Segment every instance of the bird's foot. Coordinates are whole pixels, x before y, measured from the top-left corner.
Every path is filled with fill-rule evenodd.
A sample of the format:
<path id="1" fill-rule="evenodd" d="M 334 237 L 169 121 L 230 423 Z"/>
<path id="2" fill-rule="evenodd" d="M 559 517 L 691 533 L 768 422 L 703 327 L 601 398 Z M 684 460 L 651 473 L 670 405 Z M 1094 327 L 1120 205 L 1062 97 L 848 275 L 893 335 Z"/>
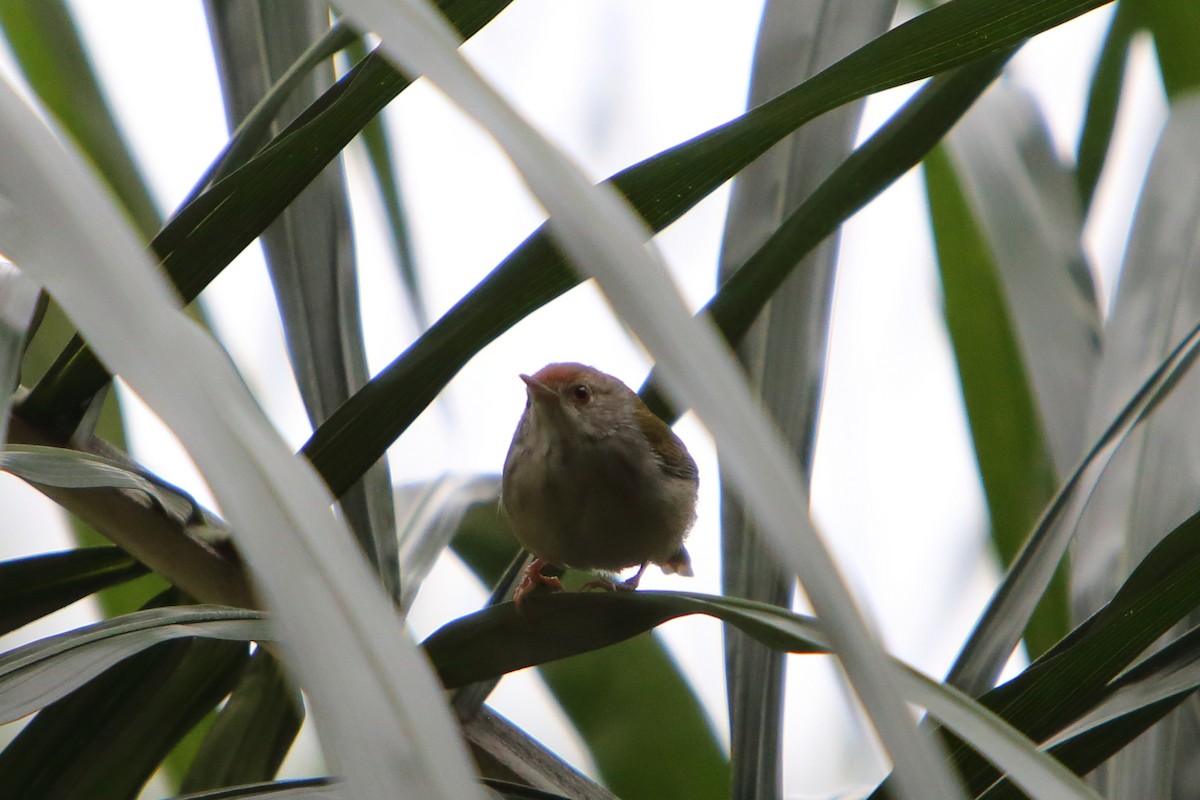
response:
<path id="1" fill-rule="evenodd" d="M 618 585 L 612 581 L 605 579 L 596 579 L 587 582 L 580 587 L 581 592 L 593 589 L 601 590 L 610 592 L 615 591 Z"/>
<path id="2" fill-rule="evenodd" d="M 617 590 L 628 591 L 636 590 L 647 567 L 650 562 L 644 562 L 640 566 L 637 572 L 630 578 L 624 581 L 618 582 L 602 579 L 592 580 L 582 586 L 581 591 L 592 589 L 602 589 L 606 591 L 613 591 Z"/>
<path id="3" fill-rule="evenodd" d="M 513 601 L 518 611 L 523 613 L 523 603 L 526 595 L 540 586 L 544 586 L 553 591 L 563 591 L 563 586 L 559 578 L 545 575 L 541 571 L 543 567 L 547 566 L 548 562 L 540 558 L 536 558 L 526 567 L 521 581 L 513 594 Z"/>

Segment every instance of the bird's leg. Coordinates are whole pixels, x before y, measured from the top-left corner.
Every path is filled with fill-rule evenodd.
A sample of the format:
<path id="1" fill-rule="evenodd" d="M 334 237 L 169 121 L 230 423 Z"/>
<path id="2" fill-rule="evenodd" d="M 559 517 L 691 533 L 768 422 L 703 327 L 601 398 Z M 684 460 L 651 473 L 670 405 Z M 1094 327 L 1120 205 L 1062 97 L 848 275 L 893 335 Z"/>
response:
<path id="1" fill-rule="evenodd" d="M 539 557 L 535 557 L 524 570 L 523 578 L 514 593 L 513 600 L 519 610 L 526 594 L 538 586 L 545 586 L 554 591 L 562 591 L 563 587 L 559 578 L 544 575 L 541 570 L 549 563 Z"/>
<path id="2" fill-rule="evenodd" d="M 649 564 L 649 561 L 644 561 L 639 567 L 635 575 L 620 584 L 621 587 L 626 589 L 633 590 L 637 589 L 641 579 Z"/>

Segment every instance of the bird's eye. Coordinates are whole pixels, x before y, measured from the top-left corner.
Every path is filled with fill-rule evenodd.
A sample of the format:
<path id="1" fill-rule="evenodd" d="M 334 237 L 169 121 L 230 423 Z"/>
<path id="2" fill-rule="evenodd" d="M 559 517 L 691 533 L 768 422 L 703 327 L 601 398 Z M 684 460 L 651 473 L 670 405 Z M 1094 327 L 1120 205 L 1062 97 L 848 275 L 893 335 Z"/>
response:
<path id="1" fill-rule="evenodd" d="M 587 403 L 592 398 L 592 392 L 586 385 L 578 384 L 572 388 L 571 392 L 575 400 L 580 403 Z"/>

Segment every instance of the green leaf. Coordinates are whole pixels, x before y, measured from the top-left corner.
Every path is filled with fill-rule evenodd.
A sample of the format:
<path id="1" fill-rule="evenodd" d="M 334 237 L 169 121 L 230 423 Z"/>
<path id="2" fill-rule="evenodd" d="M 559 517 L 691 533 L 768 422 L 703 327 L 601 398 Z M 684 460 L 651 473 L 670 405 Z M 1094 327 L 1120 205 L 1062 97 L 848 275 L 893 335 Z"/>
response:
<path id="1" fill-rule="evenodd" d="M 1035 741 L 1042 741 L 1057 733 L 1105 700 L 1120 683 L 1109 683 L 1131 665 L 1138 655 L 1200 604 L 1200 515 L 1195 515 L 1173 531 L 1141 563 L 1109 603 L 1018 676 L 981 696 L 982 701 Z M 981 791 L 998 778 L 990 768 L 960 748 L 953 754 L 973 791 Z M 1133 726 L 1123 744 L 1133 739 L 1145 726 Z"/>
<path id="2" fill-rule="evenodd" d="M 926 158 L 924 171 L 943 293 L 946 324 L 954 350 L 976 456 L 987 500 L 993 541 L 1004 564 L 1010 564 L 1054 490 L 1057 481 L 1042 432 L 1043 427 L 1026 373 L 1021 347 L 1013 327 L 995 259 L 943 148 L 938 148 Z M 1064 570 L 1060 570 L 1024 631 L 1027 645 L 1034 656 L 1042 654 L 1069 629 Z"/>
<path id="3" fill-rule="evenodd" d="M 675 617 L 696 613 L 708 614 L 736 626 L 770 646 L 796 653 L 825 653 L 825 631 L 810 618 L 752 601 L 682 593 L 641 591 L 594 594 L 534 595 L 526 598 L 521 614 L 509 602 L 451 622 L 425 640 L 425 649 L 448 688 L 481 679 L 494 672 L 505 672 L 618 642 Z M 1053 760 L 1037 753 L 1032 743 L 966 696 L 895 663 L 890 668 L 908 700 L 920 704 L 991 758 L 997 759 L 1027 791 L 1036 784 L 1037 796 L 1097 797 Z"/>
<path id="4" fill-rule="evenodd" d="M 1129 2 L 1120 2 L 1116 6 L 1089 88 L 1084 121 L 1076 150 L 1076 183 L 1083 214 L 1087 216 L 1111 146 L 1132 37 L 1136 31 L 1134 5 Z"/>
<path id="5" fill-rule="evenodd" d="M 1049 129 L 1031 95 L 1000 83 L 984 97 L 947 138 L 947 148 L 996 269 L 996 276 L 1013 328 L 1045 444 L 1058 475 L 1067 475 L 1086 446 L 1087 397 L 1094 380 L 1100 349 L 1100 318 L 1092 274 L 1082 247 L 1083 226 L 1070 170 L 1057 157 Z"/>
<path id="6" fill-rule="evenodd" d="M 260 783 L 178 796 L 171 800 L 259 800 L 341 800 L 345 795 L 345 787 L 338 782 L 325 778 L 309 778 L 303 779 Z"/>
<path id="7" fill-rule="evenodd" d="M 459 800 L 480 794 L 465 753 L 433 677 L 403 629 L 391 603 L 348 538 L 348 528 L 328 512 L 333 499 L 314 472 L 281 441 L 221 348 L 182 313 L 165 280 L 74 152 L 58 141 L 6 85 L 0 84 L 0 194 L 9 199 L 0 231 L 0 248 L 53 294 L 98 352 L 179 436 L 239 537 L 237 548 L 256 578 L 255 585 L 291 645 L 289 666 L 323 711 L 321 739 L 356 790 L 367 795 L 407 783 L 418 796 Z M 362 749 L 357 731 L 369 727 L 380 747 Z"/>
<path id="8" fill-rule="evenodd" d="M 826 111 L 870 93 L 943 71 L 977 58 L 993 55 L 998 59 L 1027 37 L 1103 4 L 1103 0 L 1027 0 L 997 4 L 988 0 L 954 0 L 893 30 L 786 94 L 727 124 L 623 171 L 612 179 L 653 229 L 659 231 L 781 138 Z M 570 271 L 542 227 L 389 366 L 380 373 L 315 433 L 304 449 L 336 495 L 347 486 L 402 433 L 472 355 L 525 316 L 577 284 L 581 279 Z"/>
<path id="9" fill-rule="evenodd" d="M 35 485 L 75 489 L 114 488 L 135 492 L 154 504 L 167 516 L 182 525 L 215 519 L 205 513 L 187 493 L 144 470 L 139 470 L 133 465 L 95 454 L 72 449 L 34 445 L 10 445 L 0 456 L 0 469 Z"/>
<path id="10" fill-rule="evenodd" d="M 224 149 L 180 206 L 187 206 L 203 192 L 238 168 L 246 164 L 278 132 L 277 118 L 293 96 L 302 86 L 311 82 L 311 73 L 338 53 L 357 41 L 357 34 L 348 26 L 338 21 L 296 58 L 261 95 L 256 102 L 252 100 L 236 113 L 227 107 L 227 114 L 236 117 L 238 121 Z"/>
<path id="11" fill-rule="evenodd" d="M 298 733 L 304 718 L 303 702 L 298 692 L 292 687 L 278 662 L 265 648 L 260 647 L 250 659 L 230 697 L 203 739 L 180 787 L 180 791 L 191 792 L 272 780 Z"/>
<path id="12" fill-rule="evenodd" d="M 74 140 L 105 181 L 144 239 L 148 239 L 160 228 L 161 216 L 124 140 L 95 75 L 68 6 L 63 0 L 3 0 L 0 4 L 0 20 L 10 50 L 34 92 Z"/>
<path id="13" fill-rule="evenodd" d="M 342 161 L 336 159 L 262 232 L 261 243 L 281 315 L 292 368 L 312 426 L 317 426 L 368 380 L 348 193 Z M 330 27 L 328 5 L 320 2 L 287 3 L 209 0 L 210 24 L 231 126 L 241 123 L 273 86 L 301 63 Z M 358 541 L 391 597 L 399 599 L 400 581 L 391 481 L 386 460 L 380 459 L 341 499 L 342 509 Z M 280 104 L 278 126 L 304 112 L 333 81 L 332 61 L 327 59 L 313 68 Z"/>
<path id="14" fill-rule="evenodd" d="M 160 643 L 105 670 L 83 686 L 41 711 L 0 754 L 0 781 L 11 796 L 31 800 L 70 800 L 132 800 L 178 741 L 229 692 L 248 657 L 245 643 L 194 640 Z"/>
<path id="15" fill-rule="evenodd" d="M 411 82 L 375 51 L 340 80 L 256 156 L 180 209 L 152 241 L 151 248 L 185 302 L 191 301 L 292 202 L 364 126 Z M 82 407 L 111 377 L 78 335 L 68 345 L 22 406 L 22 414 L 64 438 L 72 431 Z M 508 5 L 512 0 L 444 0 L 447 14 L 464 36 L 470 37 Z"/>
<path id="16" fill-rule="evenodd" d="M 47 554 L 0 563 L 0 634 L 7 633 L 104 588 L 126 582 L 146 573 L 146 568 L 115 547 L 94 547 Z"/>
<path id="17" fill-rule="evenodd" d="M 838 245 L 836 234 L 806 258 L 774 294 L 760 324 L 739 344 L 738 356 L 769 413 L 780 428 L 806 479 L 811 473 L 827 348 Z M 861 100 L 830 113 L 780 142 L 739 174 L 733 184 L 719 264 L 719 282 L 726 280 L 851 152 L 863 107 Z M 886 31 L 897 8 L 893 0 L 848 5 L 834 1 L 799 5 L 783 0 L 766 3 L 760 24 L 748 102 L 750 108 L 773 98 Z M 782 797 L 781 743 L 783 732 L 784 656 L 727 626 L 725 653 L 734 797 L 767 799 Z M 721 491 L 722 592 L 790 608 L 794 584 L 731 491 Z"/>
<path id="18" fill-rule="evenodd" d="M 1177 98 L 1147 175 L 1130 236 L 1113 309 L 1106 328 L 1104 355 L 1094 392 L 1096 419 L 1101 421 L 1159 360 L 1172 344 L 1200 315 L 1200 284 L 1193 279 L 1197 264 L 1194 227 L 1200 216 L 1200 171 L 1194 159 L 1194 142 L 1200 134 L 1200 94 Z M 1086 614 L 1113 593 L 1131 565 L 1137 562 L 1160 538 L 1195 511 L 1200 471 L 1185 455 L 1200 442 L 1193 428 L 1193 409 L 1200 392 L 1200 381 L 1191 375 L 1180 380 L 1150 423 L 1131 436 L 1112 462 L 1081 515 L 1074 558 L 1073 599 L 1077 615 Z M 1105 767 L 1105 779 L 1116 794 L 1150 798 L 1169 796 L 1176 747 L 1172 725 L 1158 727 Z"/>
<path id="19" fill-rule="evenodd" d="M 1139 22 L 1147 28 L 1153 35 L 1164 85 L 1172 102 L 1190 92 L 1200 88 L 1200 56 L 1195 47 L 1196 38 L 1200 33 L 1200 6 L 1190 0 L 1125 0 L 1131 4 Z"/>
<path id="20" fill-rule="evenodd" d="M 1191 367 L 1200 353 L 1200 327 L 1198 323 L 1169 353 L 1116 416 L 1051 500 L 975 627 L 951 669 L 947 681 L 968 691 L 982 692 L 992 685 L 1019 638 L 1020 633 L 1050 581 L 1075 529 L 1069 513 L 1082 498 L 1087 498 L 1116 450 L 1132 430 L 1151 415 Z"/>
<path id="21" fill-rule="evenodd" d="M 261 613 L 215 606 L 195 606 L 149 609 L 32 642 L 0 656 L 0 723 L 16 720 L 65 696 L 87 681 L 116 664 L 157 644 L 181 638 L 199 637 L 240 641 L 266 641 L 272 636 Z"/>

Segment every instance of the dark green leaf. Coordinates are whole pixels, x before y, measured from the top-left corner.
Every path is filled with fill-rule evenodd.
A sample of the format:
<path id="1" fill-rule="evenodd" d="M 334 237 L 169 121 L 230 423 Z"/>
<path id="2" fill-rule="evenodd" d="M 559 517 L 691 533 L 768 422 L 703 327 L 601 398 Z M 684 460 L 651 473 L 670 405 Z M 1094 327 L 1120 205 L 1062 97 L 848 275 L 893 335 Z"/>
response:
<path id="1" fill-rule="evenodd" d="M 94 547 L 48 554 L 0 563 L 0 633 L 6 633 L 102 589 L 128 581 L 146 573 L 146 568 L 115 547 Z"/>
<path id="2" fill-rule="evenodd" d="M 292 368 L 312 426 L 320 424 L 369 378 L 364 347 L 349 200 L 342 161 L 334 159 L 262 233 L 261 243 L 281 315 Z M 330 27 L 327 3 L 249 3 L 244 0 L 208 0 L 210 24 L 225 94 L 228 118 L 234 126 L 247 117 L 275 84 L 308 60 L 313 44 L 320 42 Z M 363 550 L 391 596 L 399 599 L 400 579 L 390 477 L 386 461 L 381 459 L 341 499 L 343 511 Z M 333 81 L 332 63 L 328 59 L 316 65 L 281 104 L 279 125 L 303 113 Z"/>
<path id="3" fill-rule="evenodd" d="M 1133 5 L 1128 2 L 1122 2 L 1117 5 L 1102 47 L 1099 60 L 1093 73 L 1087 101 L 1085 116 L 1076 151 L 1076 181 L 1082 209 L 1086 218 L 1107 158 L 1113 135 L 1132 36 L 1135 31 Z"/>
<path id="4" fill-rule="evenodd" d="M 975 57 L 994 55 L 1000 61 L 1007 57 L 1007 48 L 1037 31 L 1050 22 L 1049 7 L 1069 16 L 1101 3 L 1072 4 L 1064 3 L 1020 4 L 1023 10 L 1001 23 L 984 13 L 977 0 L 953 0 L 872 42 L 800 86 L 736 120 L 626 170 L 611 179 L 655 231 L 664 227 L 785 135 L 824 112 L 869 93 L 959 65 Z M 542 229 L 531 237 L 415 343 L 324 424 L 303 448 L 335 493 L 343 489 L 396 438 L 472 355 L 519 319 L 578 283 Z M 909 61 L 907 48 L 923 42 L 923 60 Z M 934 44 L 931 37 L 946 36 L 950 28 L 960 37 Z M 985 38 L 1003 29 L 1009 32 L 996 39 Z M 1031 27 L 1007 27 L 1016 19 Z M 976 21 L 980 27 L 963 30 Z M 976 83 L 980 72 L 970 71 Z"/>
<path id="5" fill-rule="evenodd" d="M 0 755 L 0 783 L 10 795 L 25 800 L 133 800 L 176 742 L 230 691 L 247 658 L 245 643 L 213 641 L 176 641 L 161 643 L 112 667 L 69 695 L 44 709 Z"/>
<path id="6" fill-rule="evenodd" d="M 985 59 L 929 81 L 894 117 L 857 149 L 783 222 L 769 238 L 723 285 L 704 309 L 731 344 L 739 343 L 775 291 L 799 263 L 846 219 L 911 168 L 920 162 L 993 81 L 1013 53 L 1009 52 Z M 668 405 L 653 374 L 640 389 L 645 402 L 658 415 L 674 421 L 679 413 Z"/>
<path id="7" fill-rule="evenodd" d="M 992 685 L 1019 638 L 1019 634 L 1050 581 L 1074 531 L 1074 526 L 1063 523 L 1068 511 L 1080 496 L 1086 497 L 1093 490 L 1100 475 L 1124 439 L 1160 405 L 1176 384 L 1194 364 L 1200 351 L 1200 324 L 1197 324 L 1168 354 L 1119 412 L 1048 505 L 975 627 L 951 669 L 947 681 L 968 691 L 980 692 Z"/>
<path id="8" fill-rule="evenodd" d="M 254 158 L 181 209 L 155 237 L 151 246 L 185 301 L 191 301 L 224 267 L 266 228 L 387 103 L 411 82 L 375 51 L 340 80 Z M 22 413 L 28 418 L 67 436 L 86 402 L 110 378 L 79 336 L 72 340 L 22 406 Z M 468 38 L 512 0 L 459 0 L 445 5 L 448 18 L 459 23 L 459 30 Z"/>
<path id="9" fill-rule="evenodd" d="M 180 787 L 180 791 L 189 792 L 272 780 L 299 731 L 304 718 L 303 704 L 298 692 L 291 685 L 277 660 L 263 648 L 258 648 L 228 700 L 204 738 Z"/>
<path id="10" fill-rule="evenodd" d="M 152 608 L 36 641 L 0 655 L 0 722 L 12 721 L 35 711 L 67 695 L 82 684 L 122 661 L 157 644 L 182 638 L 207 638 L 237 641 L 267 641 L 271 636 L 262 613 L 216 606 L 197 605 L 174 608 Z"/>
<path id="11" fill-rule="evenodd" d="M 1195 45 L 1200 33 L 1200 5 L 1190 0 L 1124 0 L 1131 4 L 1139 23 L 1148 28 L 1153 35 L 1164 85 L 1172 102 L 1187 93 L 1200 87 L 1200 54 Z"/>
<path id="12" fill-rule="evenodd" d="M 344 796 L 344 789 L 339 783 L 327 778 L 309 778 L 272 782 L 265 782 L 179 796 L 171 800 L 341 800 Z"/>

